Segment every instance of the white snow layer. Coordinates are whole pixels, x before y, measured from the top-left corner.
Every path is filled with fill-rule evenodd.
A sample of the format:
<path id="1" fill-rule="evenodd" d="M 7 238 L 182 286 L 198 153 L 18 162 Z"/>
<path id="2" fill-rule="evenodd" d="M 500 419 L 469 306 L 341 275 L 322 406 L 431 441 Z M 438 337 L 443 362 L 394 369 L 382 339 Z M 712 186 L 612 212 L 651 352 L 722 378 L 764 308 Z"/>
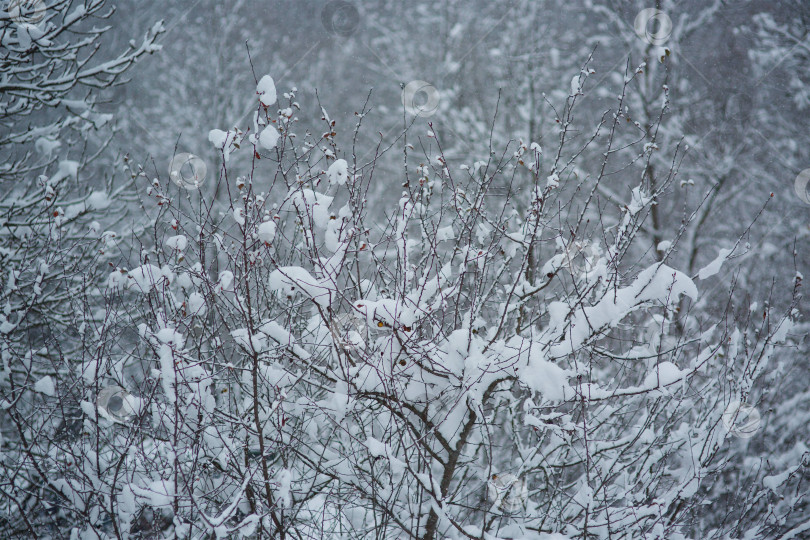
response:
<path id="1" fill-rule="evenodd" d="M 699 279 L 704 280 L 716 274 L 721 270 L 722 266 L 732 251 L 731 249 L 722 249 L 718 252 L 718 256 L 709 264 L 699 270 L 698 275 Z"/>
<path id="2" fill-rule="evenodd" d="M 276 128 L 272 126 L 266 126 L 259 136 L 259 142 L 262 147 L 267 150 L 270 150 L 276 147 L 279 139 L 280 135 Z"/>
<path id="3" fill-rule="evenodd" d="M 330 165 L 327 171 L 327 175 L 330 183 L 330 185 L 338 184 L 343 186 L 346 182 L 348 177 L 348 163 L 343 159 L 339 159 Z"/>
<path id="4" fill-rule="evenodd" d="M 277 99 L 277 93 L 273 78 L 268 75 L 264 75 L 260 80 L 257 86 L 257 93 L 262 104 L 266 106 L 269 106 L 275 103 Z"/>
<path id="5" fill-rule="evenodd" d="M 261 241 L 268 243 L 272 243 L 275 237 L 276 233 L 276 224 L 272 221 L 267 221 L 260 224 L 258 228 L 258 236 Z"/>
<path id="6" fill-rule="evenodd" d="M 52 376 L 45 376 L 37 381 L 34 386 L 34 390 L 40 393 L 44 394 L 48 396 L 55 396 L 55 386 Z"/>
<path id="7" fill-rule="evenodd" d="M 336 292 L 334 286 L 327 281 L 317 279 L 311 275 L 308 271 L 300 267 L 295 266 L 279 267 L 271 273 L 269 279 L 269 285 L 270 289 L 283 294 L 288 297 L 293 297 L 297 291 L 314 300 L 321 307 L 329 306 Z"/>

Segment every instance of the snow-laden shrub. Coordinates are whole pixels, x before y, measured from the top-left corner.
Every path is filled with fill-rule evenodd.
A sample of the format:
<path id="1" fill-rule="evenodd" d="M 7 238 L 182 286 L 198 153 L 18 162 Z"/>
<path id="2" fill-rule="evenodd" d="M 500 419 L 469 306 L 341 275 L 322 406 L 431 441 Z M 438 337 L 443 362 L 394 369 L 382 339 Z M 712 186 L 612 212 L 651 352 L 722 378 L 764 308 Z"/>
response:
<path id="1" fill-rule="evenodd" d="M 584 176 L 565 120 L 556 149 L 519 141 L 479 161 L 453 166 L 442 152 L 438 126 L 421 135 L 421 157 L 407 144 L 343 151 L 338 143 L 340 127 L 323 111 L 324 133 L 295 135 L 297 106 L 293 92 L 274 100 L 275 85 L 261 78 L 252 125 L 212 130 L 208 138 L 221 152 L 217 192 L 228 194 L 224 205 L 137 170 L 146 226 L 132 233 L 134 264 L 111 271 L 102 288 L 108 299 L 95 350 L 80 367 L 86 382 L 78 430 L 44 460 L 73 459 L 71 466 L 48 480 L 63 499 L 60 510 L 100 536 L 355 538 L 703 538 L 693 512 L 705 502 L 701 492 L 723 468 L 720 452 L 735 440 L 737 417 L 723 414 L 733 402 L 754 402 L 754 384 L 787 336 L 791 319 L 768 310 L 769 326 L 693 309 L 707 291 L 664 258 L 651 257 L 637 234 L 677 170 L 670 170 L 655 186 L 640 181 L 621 207 L 606 206 L 594 196 L 606 168 Z M 394 147 L 404 150 L 407 165 L 399 178 L 378 178 L 375 163 Z M 366 199 L 373 182 L 385 182 L 402 190 L 392 201 Z M 608 132 L 604 162 L 624 113 L 617 113 L 595 127 Z M 252 169 L 231 171 L 229 155 L 253 152 Z M 577 99 L 574 94 L 564 103 L 562 118 L 570 120 Z M 405 126 L 411 141 L 421 126 Z M 684 231 L 668 231 L 673 246 Z M 37 382 L 45 400 L 51 385 Z M 364 110 L 359 112 L 354 137 L 360 132 Z M 492 185 L 509 187 L 494 196 Z"/>

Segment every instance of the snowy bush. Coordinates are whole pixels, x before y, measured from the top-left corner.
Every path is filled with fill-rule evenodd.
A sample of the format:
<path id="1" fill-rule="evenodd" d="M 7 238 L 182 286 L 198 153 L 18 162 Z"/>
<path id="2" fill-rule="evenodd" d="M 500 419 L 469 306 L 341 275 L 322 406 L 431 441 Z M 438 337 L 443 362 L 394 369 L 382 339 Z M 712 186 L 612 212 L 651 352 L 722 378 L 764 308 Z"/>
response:
<path id="1" fill-rule="evenodd" d="M 422 156 L 405 143 L 399 202 L 383 209 L 365 195 L 377 178 L 375 164 L 397 143 L 363 152 L 341 149 L 338 124 L 322 111 L 323 133 L 296 136 L 297 106 L 294 93 L 278 94 L 271 78 L 259 81 L 252 125 L 212 130 L 208 138 L 221 154 L 216 192 L 228 194 L 224 205 L 133 166 L 147 226 L 129 237 L 133 268 L 117 267 L 99 286 L 107 299 L 87 342 L 77 386 L 82 400 L 64 412 L 78 427 L 39 453 L 19 449 L 52 496 L 54 508 L 90 536 L 335 538 L 702 538 L 726 534 L 723 528 L 707 532 L 695 517 L 714 481 L 726 469 L 726 449 L 740 441 L 734 402 L 756 402 L 756 381 L 787 340 L 791 310 L 766 307 L 763 320 L 692 309 L 709 292 L 638 239 L 655 203 L 678 173 L 675 164 L 651 189 L 643 163 L 612 164 L 642 179 L 620 206 L 604 205 L 595 194 L 607 168 L 584 175 L 576 163 L 581 151 L 567 129 L 578 99 L 575 91 L 563 103 L 557 147 L 519 141 L 461 167 L 450 165 L 442 150 L 440 129 L 421 137 Z M 593 125 L 602 138 L 607 165 L 616 132 L 626 113 L 616 111 Z M 231 170 L 230 154 L 253 152 L 250 170 Z M 46 403 L 53 393 L 53 381 L 27 381 Z M 763 515 L 750 529 L 765 536 L 774 522 Z M 688 222 L 664 233 L 676 247 Z M 495 183 L 509 186 L 507 195 L 491 196 Z M 365 110 L 358 112 L 353 141 L 361 130 Z M 422 128 L 421 119 L 409 127 L 411 137 Z"/>

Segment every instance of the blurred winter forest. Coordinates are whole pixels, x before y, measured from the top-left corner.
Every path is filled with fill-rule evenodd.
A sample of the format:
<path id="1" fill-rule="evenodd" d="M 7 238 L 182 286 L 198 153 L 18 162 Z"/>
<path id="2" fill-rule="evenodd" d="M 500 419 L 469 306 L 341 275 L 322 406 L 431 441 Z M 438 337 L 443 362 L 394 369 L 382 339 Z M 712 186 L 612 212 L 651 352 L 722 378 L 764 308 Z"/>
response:
<path id="1" fill-rule="evenodd" d="M 803 278 L 810 268 L 810 8 L 805 1 L 473 0 L 181 0 L 0 0 L 0 503 L 0 536 L 12 538 L 120 538 L 721 539 L 810 538 L 810 346 Z"/>

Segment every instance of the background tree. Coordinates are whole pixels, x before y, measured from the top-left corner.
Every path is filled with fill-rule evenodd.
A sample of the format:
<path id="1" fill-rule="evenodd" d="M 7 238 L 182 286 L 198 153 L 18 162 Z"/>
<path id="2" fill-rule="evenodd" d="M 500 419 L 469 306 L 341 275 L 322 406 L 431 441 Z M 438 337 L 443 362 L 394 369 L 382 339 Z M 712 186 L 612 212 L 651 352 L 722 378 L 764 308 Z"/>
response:
<path id="1" fill-rule="evenodd" d="M 69 478 L 84 474 L 77 468 L 78 456 L 63 453 L 65 440 L 80 436 L 81 422 L 77 408 L 86 386 L 76 387 L 76 370 L 95 324 L 103 324 L 103 318 L 85 293 L 98 275 L 99 263 L 115 248 L 115 237 L 102 231 L 103 211 L 121 210 L 120 187 L 96 177 L 87 181 L 88 164 L 102 152 L 110 135 L 100 135 L 113 118 L 102 109 L 103 90 L 119 83 L 124 72 L 138 59 L 158 49 L 155 39 L 163 31 L 160 22 L 151 27 L 140 44 L 133 41 L 119 53 L 111 54 L 99 44 L 110 26 L 99 26 L 113 11 L 103 0 L 78 3 L 67 0 L 5 3 L 0 19 L 0 67 L 0 161 L 0 266 L 2 270 L 0 332 L 3 467 L 0 476 L 0 522 L 8 535 L 38 537 L 69 532 L 72 525 L 99 528 L 102 503 L 92 491 L 78 495 L 69 489 Z"/>

